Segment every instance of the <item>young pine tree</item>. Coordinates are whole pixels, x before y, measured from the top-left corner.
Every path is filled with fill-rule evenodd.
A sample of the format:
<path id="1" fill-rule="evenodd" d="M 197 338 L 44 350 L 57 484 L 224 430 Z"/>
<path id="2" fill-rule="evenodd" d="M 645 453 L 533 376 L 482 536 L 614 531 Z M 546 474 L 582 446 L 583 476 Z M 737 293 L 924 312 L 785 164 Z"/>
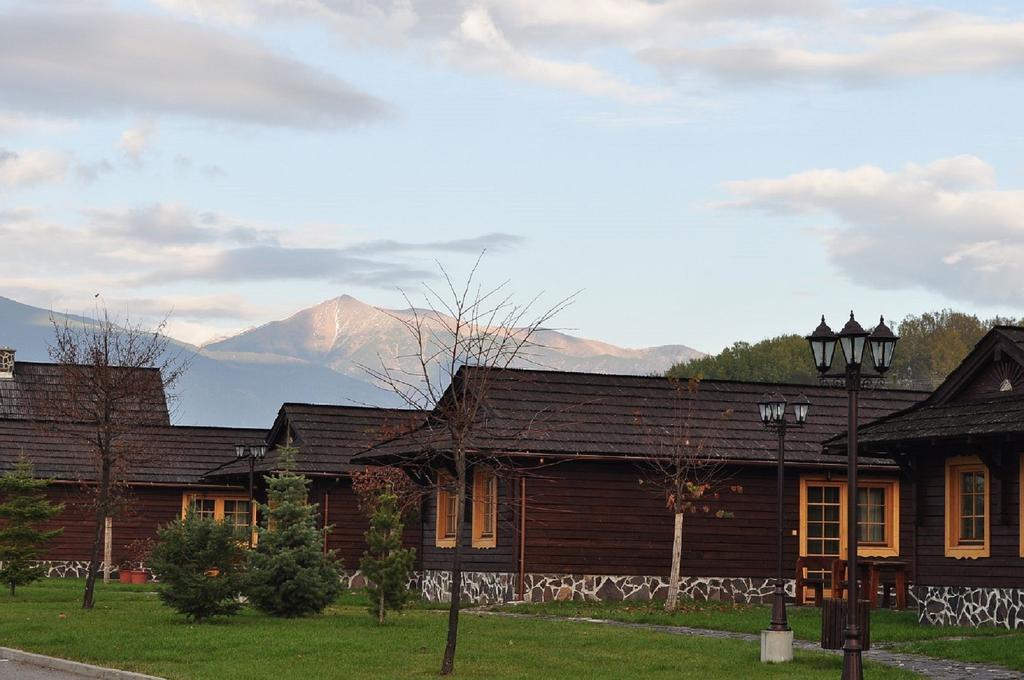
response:
<path id="1" fill-rule="evenodd" d="M 295 450 L 281 451 L 282 471 L 265 478 L 268 486 L 268 504 L 261 507 L 265 520 L 259 532 L 258 547 L 249 555 L 248 598 L 256 607 L 274 616 L 297 617 L 321 612 L 336 599 L 341 590 L 340 565 L 332 550 L 324 554 L 323 543 L 327 527 L 321 530 L 316 529 L 317 506 L 307 502 L 308 479 L 291 471 Z"/>
<path id="2" fill-rule="evenodd" d="M 36 563 L 40 548 L 47 542 L 62 533 L 62 529 L 39 531 L 35 525 L 53 518 L 63 510 L 63 505 L 49 503 L 43 491 L 50 481 L 34 478 L 32 464 L 22 457 L 13 469 L 0 476 L 0 565 L 0 581 L 8 585 L 11 595 L 15 596 L 16 586 L 30 583 L 43 577 L 44 569 Z"/>
<path id="3" fill-rule="evenodd" d="M 238 597 L 243 587 L 243 565 L 242 548 L 235 529 L 231 524 L 197 516 L 190 512 L 185 519 L 174 521 L 160 528 L 158 535 L 159 541 L 150 558 L 149 562 L 160 582 L 159 596 L 162 602 L 190 619 L 201 622 L 214 616 L 226 616 L 236 614 L 242 607 Z"/>
<path id="4" fill-rule="evenodd" d="M 415 550 L 401 548 L 403 526 L 396 495 L 384 492 L 377 500 L 370 521 L 370 526 L 365 536 L 368 547 L 360 563 L 360 569 L 371 584 L 367 589 L 370 601 L 369 610 L 381 625 L 385 622 L 386 610 L 400 611 L 410 600 L 408 584 L 415 558 Z"/>

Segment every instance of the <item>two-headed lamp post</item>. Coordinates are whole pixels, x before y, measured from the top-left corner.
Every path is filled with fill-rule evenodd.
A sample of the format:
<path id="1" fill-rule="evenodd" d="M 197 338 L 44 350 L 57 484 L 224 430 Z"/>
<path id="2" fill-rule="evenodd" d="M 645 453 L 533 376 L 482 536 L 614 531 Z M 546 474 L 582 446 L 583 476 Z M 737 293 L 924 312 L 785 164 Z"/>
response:
<path id="1" fill-rule="evenodd" d="M 764 427 L 778 435 L 777 464 L 777 572 L 773 600 L 772 615 L 769 631 L 789 631 L 785 600 L 785 587 L 783 549 L 784 543 L 784 487 L 785 437 L 788 428 L 800 428 L 805 425 L 811 403 L 802 395 L 793 404 L 794 421 L 788 421 L 786 415 L 787 400 L 777 392 L 773 394 L 766 394 L 758 404 L 759 416 Z"/>
<path id="2" fill-rule="evenodd" d="M 236 457 L 239 459 L 248 458 L 249 462 L 249 471 L 248 488 L 249 502 L 248 509 L 250 520 L 254 515 L 253 511 L 254 505 L 254 474 L 255 460 L 265 458 L 267 449 L 267 445 L 260 445 L 250 446 L 239 444 L 235 446 Z M 248 532 L 248 546 L 250 550 L 253 546 L 253 528 L 251 525 Z"/>
<path id="3" fill-rule="evenodd" d="M 870 333 L 862 328 L 851 311 L 849 320 L 838 335 L 827 326 L 823 315 L 820 325 L 807 337 L 815 364 L 823 384 L 844 384 L 848 392 L 847 463 L 848 467 L 847 522 L 848 531 L 847 562 L 848 595 L 842 680 L 863 680 L 862 648 L 858 618 L 857 560 L 858 534 L 858 520 L 857 457 L 858 445 L 857 432 L 859 395 L 862 379 L 861 371 L 865 347 L 869 347 L 873 366 L 878 376 L 866 379 L 878 381 L 890 369 L 898 337 L 886 325 L 883 318 Z M 837 343 L 841 347 L 846 364 L 845 373 L 838 375 L 829 374 Z"/>

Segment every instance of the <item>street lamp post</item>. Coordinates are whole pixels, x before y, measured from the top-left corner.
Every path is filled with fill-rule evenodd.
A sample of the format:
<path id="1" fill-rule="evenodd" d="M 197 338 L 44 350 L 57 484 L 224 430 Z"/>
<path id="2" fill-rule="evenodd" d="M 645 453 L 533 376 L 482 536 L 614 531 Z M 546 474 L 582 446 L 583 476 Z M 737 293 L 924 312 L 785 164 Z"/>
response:
<path id="1" fill-rule="evenodd" d="M 758 404 L 759 415 L 764 427 L 778 436 L 777 464 L 777 572 L 773 600 L 772 615 L 769 630 L 776 631 L 789 631 L 785 600 L 784 562 L 783 556 L 784 542 L 784 487 L 785 437 L 788 428 L 801 428 L 806 422 L 810 403 L 803 395 L 793 404 L 794 420 L 791 424 L 786 417 L 787 402 L 780 393 L 766 394 Z"/>
<path id="2" fill-rule="evenodd" d="M 249 462 L 248 492 L 249 498 L 248 510 L 251 524 L 252 521 L 254 504 L 254 469 L 256 459 L 264 459 L 267 449 L 266 445 L 248 446 L 240 444 L 235 446 L 236 457 L 239 459 L 248 458 Z M 250 524 L 250 529 L 248 533 L 248 549 L 253 549 L 253 528 Z"/>
<path id="3" fill-rule="evenodd" d="M 838 335 L 829 328 L 823 316 L 820 324 L 811 335 L 807 337 L 815 364 L 823 383 L 841 383 L 845 385 L 848 397 L 847 460 L 848 469 L 847 520 L 848 531 L 847 560 L 847 620 L 845 634 L 842 680 L 863 680 L 862 647 L 858 614 L 857 550 L 859 541 L 857 515 L 858 490 L 857 485 L 857 463 L 858 443 L 857 434 L 859 395 L 863 378 L 861 371 L 865 345 L 869 347 L 874 368 L 880 379 L 891 367 L 895 346 L 898 339 L 886 325 L 883 317 L 870 334 L 864 330 L 851 313 L 849 320 Z M 837 376 L 829 374 L 837 343 L 841 346 L 846 364 L 845 375 Z"/>

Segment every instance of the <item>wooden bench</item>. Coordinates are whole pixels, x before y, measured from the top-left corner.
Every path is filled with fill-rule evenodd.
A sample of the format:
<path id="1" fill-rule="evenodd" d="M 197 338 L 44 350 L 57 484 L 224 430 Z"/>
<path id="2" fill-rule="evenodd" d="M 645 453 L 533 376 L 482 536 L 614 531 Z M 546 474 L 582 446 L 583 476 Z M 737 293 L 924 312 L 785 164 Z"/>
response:
<path id="1" fill-rule="evenodd" d="M 799 557 L 796 564 L 796 575 L 795 600 L 797 605 L 803 605 L 805 589 L 813 589 L 813 602 L 816 607 L 821 607 L 824 597 L 825 579 L 819 574 L 808 575 L 804 572 L 811 571 L 827 572 L 832 570 L 832 562 L 834 558 L 828 557 Z"/>

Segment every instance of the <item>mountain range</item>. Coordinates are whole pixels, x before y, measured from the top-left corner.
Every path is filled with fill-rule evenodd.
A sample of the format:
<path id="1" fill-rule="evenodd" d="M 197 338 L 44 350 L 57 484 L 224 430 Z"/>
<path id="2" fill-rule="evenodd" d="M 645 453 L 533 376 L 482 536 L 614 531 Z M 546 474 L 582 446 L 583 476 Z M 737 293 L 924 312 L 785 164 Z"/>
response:
<path id="1" fill-rule="evenodd" d="M 268 427 L 280 406 L 284 401 L 401 406 L 398 396 L 374 384 L 363 366 L 377 366 L 383 361 L 411 369 L 416 342 L 403 323 L 415 310 L 382 310 L 345 295 L 300 311 L 287 318 L 271 322 L 198 348 L 172 339 L 174 345 L 192 357 L 191 364 L 178 387 L 174 416 L 176 423 Z M 628 349 L 551 330 L 542 330 L 536 337 L 537 346 L 530 356 L 531 366 L 560 370 L 634 374 L 662 373 L 674 364 L 701 357 L 703 353 L 681 344 L 638 349 Z M 49 311 L 0 297 L 0 345 L 15 347 L 19 361 L 48 361 L 47 347 L 52 335 Z"/>

